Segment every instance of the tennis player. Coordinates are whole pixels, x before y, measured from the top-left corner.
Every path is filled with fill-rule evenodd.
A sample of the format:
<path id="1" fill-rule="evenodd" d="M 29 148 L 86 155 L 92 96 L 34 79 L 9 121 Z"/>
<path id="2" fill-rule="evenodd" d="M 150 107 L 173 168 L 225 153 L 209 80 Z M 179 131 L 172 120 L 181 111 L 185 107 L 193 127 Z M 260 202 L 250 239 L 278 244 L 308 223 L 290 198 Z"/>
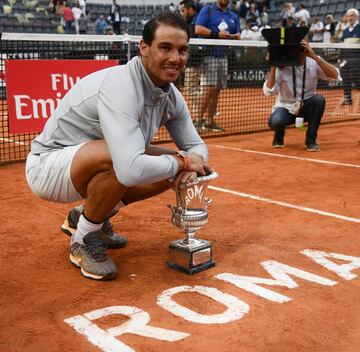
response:
<path id="1" fill-rule="evenodd" d="M 106 246 L 114 248 L 123 246 L 127 240 L 113 232 L 109 219 L 122 206 L 154 196 L 172 187 L 179 187 L 194 180 L 197 174 L 203 175 L 213 171 L 207 162 L 208 154 L 207 148 L 194 127 L 186 104 L 182 96 L 173 84 L 181 73 L 188 60 L 189 36 L 187 24 L 180 16 L 166 12 L 146 22 L 140 44 L 140 54 L 123 66 L 116 66 L 96 72 L 85 77 L 69 90 L 47 122 L 43 132 L 33 141 L 26 165 L 26 174 L 28 183 L 33 192 L 43 199 L 56 202 L 71 202 L 83 200 L 83 204 L 70 212 L 62 227 L 63 231 L 71 234 L 70 247 L 70 261 L 81 269 L 81 273 L 86 277 L 98 280 L 110 280 L 117 276 L 116 265 L 106 251 Z M 164 124 L 180 151 L 152 145 L 151 141 L 159 129 Z"/>

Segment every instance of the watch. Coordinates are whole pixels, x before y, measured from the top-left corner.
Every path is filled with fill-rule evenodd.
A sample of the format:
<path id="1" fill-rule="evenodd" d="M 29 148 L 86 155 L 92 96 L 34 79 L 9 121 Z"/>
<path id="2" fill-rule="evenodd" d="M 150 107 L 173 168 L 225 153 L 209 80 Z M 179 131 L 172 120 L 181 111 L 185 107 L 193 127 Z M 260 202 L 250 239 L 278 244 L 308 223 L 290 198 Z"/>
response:
<path id="1" fill-rule="evenodd" d="M 178 151 L 180 152 L 175 152 L 172 154 L 171 155 L 183 161 L 183 167 L 178 171 L 187 170 L 189 166 L 189 161 L 190 159 L 188 153 L 184 151 Z"/>

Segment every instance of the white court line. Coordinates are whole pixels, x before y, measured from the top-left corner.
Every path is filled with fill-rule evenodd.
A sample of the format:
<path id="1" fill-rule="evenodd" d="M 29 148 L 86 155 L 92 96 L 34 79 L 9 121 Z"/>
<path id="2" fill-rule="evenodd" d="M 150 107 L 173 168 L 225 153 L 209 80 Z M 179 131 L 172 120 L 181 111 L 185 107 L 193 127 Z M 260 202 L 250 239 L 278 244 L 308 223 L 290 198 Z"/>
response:
<path id="1" fill-rule="evenodd" d="M 345 216 L 333 213 L 315 209 L 310 208 L 291 204 L 285 202 L 268 199 L 257 196 L 239 192 L 226 189 L 213 186 L 208 186 L 208 188 L 214 190 L 235 195 L 242 197 L 260 201 L 272 204 L 280 205 L 281 206 L 295 209 L 312 213 L 321 215 L 335 218 L 351 222 L 360 223 L 360 219 Z"/>
<path id="2" fill-rule="evenodd" d="M 0 141 L 9 142 L 7 143 L 12 143 L 20 145 L 28 145 L 29 143 L 22 142 L 13 140 L 12 139 L 4 138 L 0 138 Z"/>
<path id="3" fill-rule="evenodd" d="M 356 164 L 352 164 L 336 162 L 317 159 L 299 157 L 280 154 L 267 152 L 258 151 L 232 147 L 217 145 L 208 144 L 208 146 L 211 146 L 219 148 L 232 150 L 244 152 L 249 153 L 264 155 L 273 156 L 282 158 L 286 158 L 300 160 L 308 161 L 318 163 L 327 164 L 331 165 L 347 167 L 356 168 L 360 168 L 360 165 Z"/>

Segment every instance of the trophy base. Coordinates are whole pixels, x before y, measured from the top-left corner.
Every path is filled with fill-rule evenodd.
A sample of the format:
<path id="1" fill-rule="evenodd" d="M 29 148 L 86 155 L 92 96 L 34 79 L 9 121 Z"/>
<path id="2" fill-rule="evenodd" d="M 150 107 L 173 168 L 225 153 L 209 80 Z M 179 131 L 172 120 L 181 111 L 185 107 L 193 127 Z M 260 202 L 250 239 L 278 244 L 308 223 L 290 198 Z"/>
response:
<path id="1" fill-rule="evenodd" d="M 174 269 L 185 273 L 191 275 L 208 269 L 215 266 L 215 262 L 212 259 L 212 248 L 210 242 L 205 240 L 197 240 L 199 244 L 195 246 L 187 245 L 183 243 L 183 240 L 177 240 L 170 243 L 169 248 L 169 261 L 167 262 L 167 266 Z"/>

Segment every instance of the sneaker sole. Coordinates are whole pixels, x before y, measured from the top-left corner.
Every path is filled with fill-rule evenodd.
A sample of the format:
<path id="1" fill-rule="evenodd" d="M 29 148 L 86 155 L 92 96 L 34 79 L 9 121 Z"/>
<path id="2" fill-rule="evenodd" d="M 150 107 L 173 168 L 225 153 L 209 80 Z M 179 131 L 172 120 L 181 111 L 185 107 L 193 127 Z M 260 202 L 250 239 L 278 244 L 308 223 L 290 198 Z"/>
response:
<path id="1" fill-rule="evenodd" d="M 80 261 L 74 256 L 70 253 L 70 254 L 69 258 L 71 263 L 73 264 L 78 268 L 80 268 L 81 272 L 81 273 L 84 277 L 99 281 L 106 281 L 114 279 L 117 277 L 117 272 L 111 273 L 107 275 L 103 276 L 101 276 L 87 272 L 81 265 L 81 261 Z"/>
<path id="2" fill-rule="evenodd" d="M 319 149 L 305 149 L 309 152 L 318 152 L 321 150 Z"/>
<path id="3" fill-rule="evenodd" d="M 76 231 L 77 230 L 71 227 L 70 226 L 67 217 L 64 222 L 61 226 L 61 231 L 67 235 L 71 237 L 71 236 L 75 234 Z"/>
<path id="4" fill-rule="evenodd" d="M 284 148 L 284 145 L 274 145 L 271 147 L 276 148 Z"/>

